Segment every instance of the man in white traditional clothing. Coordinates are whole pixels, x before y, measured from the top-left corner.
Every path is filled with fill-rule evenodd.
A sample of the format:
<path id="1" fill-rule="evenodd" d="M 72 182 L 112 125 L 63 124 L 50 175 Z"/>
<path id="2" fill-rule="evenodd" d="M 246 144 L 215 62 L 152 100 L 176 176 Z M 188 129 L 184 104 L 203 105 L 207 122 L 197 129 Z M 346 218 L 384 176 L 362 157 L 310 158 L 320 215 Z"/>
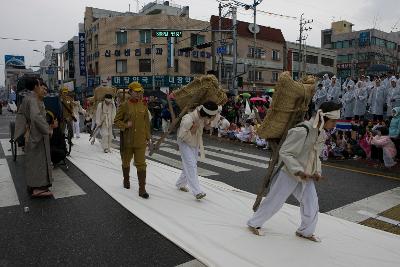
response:
<path id="1" fill-rule="evenodd" d="M 111 148 L 111 144 L 113 135 L 112 129 L 114 119 L 116 115 L 116 108 L 111 94 L 106 94 L 104 100 L 98 104 L 97 108 L 96 117 L 96 124 L 100 129 L 100 133 L 102 138 L 101 143 L 104 153 L 109 153 Z"/>
<path id="2" fill-rule="evenodd" d="M 337 81 L 337 77 L 335 76 L 333 76 L 327 90 L 327 101 L 332 101 L 336 103 L 340 103 L 341 90 L 341 86 L 340 85 Z"/>
<path id="3" fill-rule="evenodd" d="M 393 108 L 398 107 L 400 107 L 400 87 L 397 86 L 397 80 L 394 75 L 390 80 L 390 84 L 387 90 L 387 115 L 389 118 L 390 120 L 393 116 Z"/>
<path id="4" fill-rule="evenodd" d="M 182 118 L 178 132 L 177 141 L 181 155 L 183 170 L 176 184 L 177 188 L 182 191 L 186 192 L 190 189 L 197 200 L 203 199 L 206 195 L 201 188 L 199 183 L 197 171 L 197 163 L 199 151 L 202 159 L 204 159 L 204 149 L 202 137 L 203 132 L 203 128 L 209 129 L 212 121 L 218 113 L 218 107 L 216 103 L 209 101 L 198 107 L 195 110 L 187 114 Z"/>
<path id="5" fill-rule="evenodd" d="M 230 123 L 225 117 L 221 116 L 220 117 L 217 125 L 218 131 L 218 137 L 226 136 L 229 128 L 230 127 Z"/>
<path id="6" fill-rule="evenodd" d="M 352 120 L 354 116 L 355 97 L 355 95 L 353 86 L 349 85 L 348 84 L 347 90 L 344 95 L 342 99 L 344 113 L 343 115 L 346 120 Z"/>
<path id="7" fill-rule="evenodd" d="M 370 112 L 373 116 L 373 120 L 374 122 L 383 120 L 384 109 L 384 105 L 386 98 L 386 91 L 383 85 L 381 85 L 381 81 L 378 77 L 375 81 L 375 85 L 372 89 L 370 93 L 369 100 L 368 100 L 370 108 Z"/>
<path id="8" fill-rule="evenodd" d="M 80 114 L 84 115 L 86 114 L 86 110 L 83 109 L 78 99 L 77 99 L 73 101 L 73 115 L 76 119 L 77 120 L 72 122 L 73 126 L 73 132 L 76 138 L 80 138 Z"/>
<path id="9" fill-rule="evenodd" d="M 315 111 L 317 111 L 318 110 L 320 105 L 325 102 L 327 101 L 327 93 L 326 89 L 321 82 L 320 84 L 319 82 L 318 87 L 314 95 L 312 100 L 315 105 Z"/>
<path id="10" fill-rule="evenodd" d="M 326 132 L 336 127 L 336 120 L 340 118 L 340 111 L 341 105 L 333 102 L 325 102 L 320 107 L 315 117 L 308 121 L 302 122 L 290 130 L 279 152 L 281 169 L 272 181 L 270 190 L 265 198 L 261 203 L 259 207 L 247 224 L 251 232 L 257 235 L 263 235 L 261 228 L 263 224 L 281 209 L 288 197 L 292 194 L 297 198 L 300 203 L 301 223 L 296 232 L 296 236 L 320 243 L 320 239 L 314 235 L 317 223 L 319 208 L 317 195 L 314 182 L 321 180 L 321 162 L 319 156 L 327 137 Z"/>
<path id="11" fill-rule="evenodd" d="M 356 88 L 354 91 L 355 98 L 354 111 L 354 116 L 356 121 L 363 120 L 366 112 L 366 108 L 368 99 L 368 94 L 365 83 L 361 81 L 360 81 L 358 82 L 357 83 Z"/>

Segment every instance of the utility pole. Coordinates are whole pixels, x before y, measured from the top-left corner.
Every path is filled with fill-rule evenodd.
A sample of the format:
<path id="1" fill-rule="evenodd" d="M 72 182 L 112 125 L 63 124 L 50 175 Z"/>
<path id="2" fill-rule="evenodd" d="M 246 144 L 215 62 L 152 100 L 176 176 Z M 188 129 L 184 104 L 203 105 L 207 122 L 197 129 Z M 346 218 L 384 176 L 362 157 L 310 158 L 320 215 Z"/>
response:
<path id="1" fill-rule="evenodd" d="M 257 52 L 256 45 L 256 36 L 257 32 L 256 16 L 256 0 L 254 0 L 253 11 L 253 19 L 254 17 L 253 26 L 253 91 L 257 90 L 256 89 L 256 84 L 255 86 L 256 78 L 256 50 Z"/>
<path id="2" fill-rule="evenodd" d="M 231 93 L 237 95 L 237 81 L 236 83 L 237 75 L 237 8 L 236 6 L 232 6 L 232 14 L 233 34 L 233 60 L 232 65 L 233 63 L 233 70 L 232 68 L 233 73 L 232 78 L 232 82 Z"/>
<path id="3" fill-rule="evenodd" d="M 220 1 L 219 4 L 219 28 L 220 48 L 222 45 L 222 34 L 221 30 L 222 24 L 221 18 L 222 14 L 222 5 Z M 222 62 L 221 60 L 222 54 L 219 54 L 218 72 L 218 79 L 220 86 L 222 83 Z"/>
<path id="4" fill-rule="evenodd" d="M 306 27 L 307 25 L 312 23 L 313 22 L 312 18 L 311 20 L 305 20 L 303 16 L 304 16 L 304 13 L 302 13 L 300 19 L 299 27 L 300 25 L 299 34 L 299 40 L 298 38 L 299 44 L 299 76 L 300 78 L 303 77 L 306 71 L 306 63 L 305 65 L 306 60 L 305 55 L 303 52 L 302 40 L 303 41 L 305 41 L 308 36 L 306 37 L 303 36 L 303 33 L 312 29 L 311 27 Z M 304 70 L 303 67 L 303 63 L 304 65 Z"/>
<path id="5" fill-rule="evenodd" d="M 155 44 L 153 42 L 153 30 L 150 30 L 150 34 L 151 48 L 151 64 L 152 80 L 152 90 L 155 91 L 155 77 L 154 73 L 155 71 L 154 60 L 155 62 L 154 48 Z"/>

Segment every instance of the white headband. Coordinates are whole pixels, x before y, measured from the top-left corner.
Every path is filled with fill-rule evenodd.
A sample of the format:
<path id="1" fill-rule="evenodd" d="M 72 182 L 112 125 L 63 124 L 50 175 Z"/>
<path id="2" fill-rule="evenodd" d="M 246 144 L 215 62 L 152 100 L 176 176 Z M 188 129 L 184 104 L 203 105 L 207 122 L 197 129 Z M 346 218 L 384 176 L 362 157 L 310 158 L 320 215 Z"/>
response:
<path id="1" fill-rule="evenodd" d="M 204 112 L 211 116 L 217 115 L 219 111 L 218 109 L 216 110 L 210 110 L 205 107 L 202 105 L 201 104 L 200 108 L 203 109 Z"/>
<path id="2" fill-rule="evenodd" d="M 318 127 L 318 123 L 321 122 L 321 124 L 319 128 L 319 130 L 322 130 L 325 123 L 324 118 L 325 117 L 329 118 L 330 119 L 340 119 L 340 110 L 337 110 L 329 112 L 323 113 L 323 112 L 320 108 L 317 112 L 313 125 L 313 128 L 317 128 Z"/>

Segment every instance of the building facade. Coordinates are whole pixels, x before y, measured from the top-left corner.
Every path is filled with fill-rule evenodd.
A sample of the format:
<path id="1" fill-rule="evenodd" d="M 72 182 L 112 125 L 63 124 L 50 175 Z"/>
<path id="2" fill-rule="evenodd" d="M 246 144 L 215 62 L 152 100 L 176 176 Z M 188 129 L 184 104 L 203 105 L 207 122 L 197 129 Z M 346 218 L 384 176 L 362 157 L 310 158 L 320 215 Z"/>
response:
<path id="1" fill-rule="evenodd" d="M 300 64 L 299 43 L 290 42 L 286 42 L 285 64 L 284 68 L 292 73 L 293 80 L 299 79 L 300 75 L 300 71 L 307 73 L 305 74 L 319 75 L 323 73 L 335 74 L 336 76 L 336 51 L 327 49 L 317 48 L 319 47 L 307 46 L 303 47 L 304 59 Z"/>
<path id="2" fill-rule="evenodd" d="M 399 32 L 393 32 L 389 33 L 374 29 L 369 29 L 358 31 L 353 31 L 353 24 L 346 21 L 341 21 L 332 23 L 331 29 L 323 30 L 321 34 L 321 47 L 337 51 L 337 72 L 339 77 L 344 78 L 349 75 L 354 78 L 360 75 L 379 75 L 388 71 L 399 72 L 399 54 L 400 36 Z"/>
<path id="3" fill-rule="evenodd" d="M 256 44 L 254 47 L 254 39 L 252 29 L 252 24 L 241 21 L 237 21 L 237 63 L 238 74 L 243 80 L 243 85 L 238 87 L 239 91 L 261 91 L 275 85 L 279 74 L 284 70 L 284 60 L 285 40 L 281 30 L 259 25 L 256 30 Z M 232 33 L 226 32 L 222 33 L 222 40 L 219 32 L 213 32 L 212 39 L 214 43 L 213 52 L 213 70 L 219 70 L 218 64 L 222 64 L 222 83 L 224 88 L 228 89 L 231 87 L 233 54 L 233 46 Z M 227 30 L 232 29 L 232 20 L 227 18 L 221 18 L 221 30 Z M 212 16 L 210 22 L 213 30 L 219 30 L 219 16 Z M 219 55 L 218 47 L 225 47 L 221 57 Z"/>
<path id="4" fill-rule="evenodd" d="M 133 81 L 140 81 L 147 90 L 163 87 L 175 88 L 188 83 L 197 75 L 204 74 L 211 69 L 211 48 L 195 49 L 189 52 L 182 52 L 178 49 L 211 41 L 211 33 L 200 31 L 209 27 L 209 22 L 189 18 L 188 7 L 172 6 L 166 1 L 161 3 L 157 1 L 147 5 L 138 13 L 121 13 L 113 11 L 103 10 L 87 7 L 85 12 L 86 58 L 86 63 L 88 78 L 88 84 L 95 86 L 102 84 L 112 85 L 118 88 L 123 88 Z"/>

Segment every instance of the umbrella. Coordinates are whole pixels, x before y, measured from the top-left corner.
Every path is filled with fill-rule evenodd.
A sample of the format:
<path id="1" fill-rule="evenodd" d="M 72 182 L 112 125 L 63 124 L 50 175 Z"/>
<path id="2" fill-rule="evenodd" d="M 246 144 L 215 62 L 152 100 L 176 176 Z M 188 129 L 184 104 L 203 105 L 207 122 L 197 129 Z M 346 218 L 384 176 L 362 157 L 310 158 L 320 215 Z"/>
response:
<path id="1" fill-rule="evenodd" d="M 250 98 L 251 96 L 251 94 L 249 93 L 242 93 L 241 95 L 245 98 Z"/>
<path id="2" fill-rule="evenodd" d="M 270 89 L 265 89 L 265 92 L 268 93 L 272 93 L 276 90 L 272 88 L 268 88 Z"/>
<path id="3" fill-rule="evenodd" d="M 265 98 L 257 97 L 252 97 L 254 98 L 250 98 L 250 101 L 254 102 L 258 101 L 267 102 Z"/>

